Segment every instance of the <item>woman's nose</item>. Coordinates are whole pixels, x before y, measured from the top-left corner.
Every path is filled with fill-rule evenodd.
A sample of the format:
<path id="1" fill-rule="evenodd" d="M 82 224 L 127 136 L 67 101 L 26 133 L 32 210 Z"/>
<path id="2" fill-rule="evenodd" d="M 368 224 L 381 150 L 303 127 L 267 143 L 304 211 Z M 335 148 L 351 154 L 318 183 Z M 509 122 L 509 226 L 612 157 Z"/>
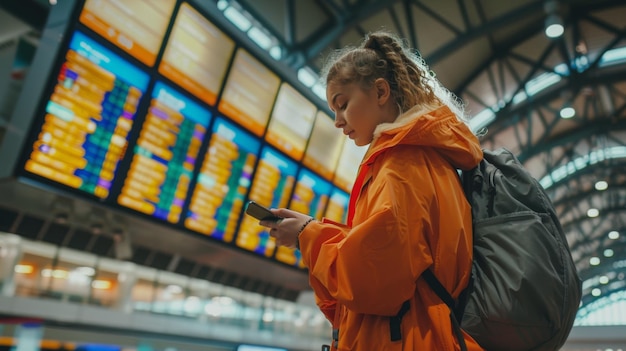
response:
<path id="1" fill-rule="evenodd" d="M 335 122 L 334 124 L 336 128 L 342 128 L 345 124 L 345 120 L 338 114 L 336 114 L 335 117 Z"/>

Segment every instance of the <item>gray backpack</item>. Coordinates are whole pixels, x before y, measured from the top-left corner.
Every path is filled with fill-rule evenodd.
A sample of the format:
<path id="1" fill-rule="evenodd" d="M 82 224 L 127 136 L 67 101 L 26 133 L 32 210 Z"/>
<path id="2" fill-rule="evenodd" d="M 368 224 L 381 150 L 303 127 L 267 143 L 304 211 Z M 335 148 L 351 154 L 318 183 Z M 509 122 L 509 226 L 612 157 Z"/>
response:
<path id="1" fill-rule="evenodd" d="M 576 270 L 565 236 L 551 201 L 540 184 L 528 173 L 514 155 L 505 148 L 494 151 L 484 150 L 484 157 L 478 167 L 462 174 L 464 190 L 472 209 L 474 238 L 474 255 L 472 271 L 473 280 L 458 301 L 454 301 L 448 293 L 429 270 L 422 275 L 451 309 L 452 322 L 470 334 L 485 350 L 529 351 L 558 350 L 565 342 L 573 325 L 581 298 L 581 281 Z M 466 346 L 461 338 L 462 350 Z"/>
<path id="2" fill-rule="evenodd" d="M 456 336 L 463 350 L 467 349 L 461 332 L 461 328 L 472 336 L 484 349 L 491 351 L 546 351 L 558 350 L 565 342 L 573 325 L 581 297 L 581 281 L 578 275 L 563 231 L 552 204 L 541 185 L 528 173 L 514 155 L 506 149 L 494 151 L 484 150 L 484 158 L 476 168 L 462 173 L 464 191 L 472 208 L 474 239 L 474 253 L 471 282 L 456 302 L 429 269 L 421 275 L 443 301 L 450 307 L 450 314 Z M 402 338 L 399 334 L 399 322 L 410 306 L 406 302 L 396 317 L 391 317 L 390 324 L 392 340 Z"/>

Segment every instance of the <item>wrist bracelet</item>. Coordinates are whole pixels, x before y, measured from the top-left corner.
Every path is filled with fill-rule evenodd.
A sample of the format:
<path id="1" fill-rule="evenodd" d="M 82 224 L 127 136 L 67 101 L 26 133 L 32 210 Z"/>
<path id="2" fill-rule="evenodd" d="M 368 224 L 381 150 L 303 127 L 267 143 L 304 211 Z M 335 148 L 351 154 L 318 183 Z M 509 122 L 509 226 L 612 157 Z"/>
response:
<path id="1" fill-rule="evenodd" d="M 314 218 L 312 217 L 308 219 L 301 227 L 298 233 L 298 236 L 305 228 L 305 227 L 313 221 L 314 221 Z"/>
<path id="2" fill-rule="evenodd" d="M 309 224 L 316 219 L 312 217 L 311 217 L 302 225 L 297 235 L 296 242 L 296 248 L 298 249 L 300 248 L 299 241 L 299 236 L 308 224 Z"/>

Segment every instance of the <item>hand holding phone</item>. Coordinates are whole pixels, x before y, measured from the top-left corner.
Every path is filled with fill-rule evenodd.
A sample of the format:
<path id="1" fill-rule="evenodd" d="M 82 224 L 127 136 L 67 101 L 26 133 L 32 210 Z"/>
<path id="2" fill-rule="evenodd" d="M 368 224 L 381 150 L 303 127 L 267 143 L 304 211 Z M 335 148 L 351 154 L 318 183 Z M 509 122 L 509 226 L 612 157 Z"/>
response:
<path id="1" fill-rule="evenodd" d="M 278 221 L 282 219 L 282 217 L 277 216 L 272 213 L 269 209 L 253 201 L 249 201 L 246 207 L 246 214 L 250 215 L 257 219 L 261 221 Z"/>

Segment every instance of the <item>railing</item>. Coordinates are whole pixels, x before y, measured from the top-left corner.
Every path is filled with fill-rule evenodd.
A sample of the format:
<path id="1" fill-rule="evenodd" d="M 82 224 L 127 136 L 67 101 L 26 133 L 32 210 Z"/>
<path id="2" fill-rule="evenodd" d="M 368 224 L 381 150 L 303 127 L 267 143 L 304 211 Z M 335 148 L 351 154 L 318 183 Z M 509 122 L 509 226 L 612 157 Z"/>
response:
<path id="1" fill-rule="evenodd" d="M 299 303 L 283 300 L 169 272 L 102 257 L 41 242 L 32 241 L 10 234 L 0 234 L 0 291 L 2 296 L 35 299 L 43 301 L 56 301 L 83 306 L 91 306 L 127 314 L 137 314 L 172 318 L 206 324 L 235 327 L 241 329 L 320 339 L 326 339 L 329 334 L 330 325 L 316 307 L 309 303 Z"/>

